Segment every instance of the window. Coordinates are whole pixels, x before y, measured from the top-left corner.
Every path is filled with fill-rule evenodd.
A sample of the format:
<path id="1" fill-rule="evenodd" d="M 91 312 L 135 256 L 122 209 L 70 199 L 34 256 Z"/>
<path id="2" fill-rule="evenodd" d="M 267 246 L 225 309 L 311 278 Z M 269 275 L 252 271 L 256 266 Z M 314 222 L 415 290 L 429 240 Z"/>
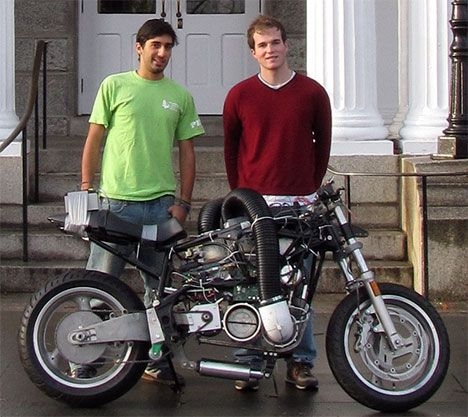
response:
<path id="1" fill-rule="evenodd" d="M 98 0 L 98 13 L 101 14 L 156 14 L 156 0 Z"/>
<path id="2" fill-rule="evenodd" d="M 187 14 L 245 14 L 245 0 L 187 0 Z"/>

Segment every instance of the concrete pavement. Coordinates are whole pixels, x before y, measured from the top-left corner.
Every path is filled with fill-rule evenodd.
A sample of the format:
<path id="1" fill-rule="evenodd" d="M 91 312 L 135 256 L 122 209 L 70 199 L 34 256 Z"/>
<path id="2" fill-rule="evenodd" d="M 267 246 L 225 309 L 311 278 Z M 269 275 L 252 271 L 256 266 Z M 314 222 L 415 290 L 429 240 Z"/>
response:
<path id="1" fill-rule="evenodd" d="M 315 331 L 319 354 L 315 372 L 320 382 L 320 389 L 317 393 L 303 392 L 287 386 L 283 382 L 285 370 L 284 361 L 278 361 L 274 374 L 278 391 L 276 395 L 273 379 L 263 380 L 259 392 L 244 394 L 234 391 L 233 381 L 206 377 L 186 371 L 182 372 L 188 384 L 181 394 L 175 394 L 167 387 L 141 381 L 125 395 L 113 402 L 96 409 L 73 409 L 46 396 L 31 383 L 20 365 L 16 345 L 16 336 L 22 311 L 29 298 L 27 294 L 0 295 L 0 417 L 23 416 L 99 416 L 126 417 L 149 416 L 330 416 L 346 417 L 387 415 L 364 407 L 349 397 L 335 381 L 328 366 L 325 351 L 325 333 L 330 314 L 340 297 L 334 296 L 318 295 L 314 305 L 316 313 Z M 443 384 L 436 394 L 426 403 L 401 416 L 430 417 L 442 416 L 455 417 L 464 417 L 468 416 L 467 345 L 467 309 L 464 303 L 438 303 L 438 308 L 448 329 L 451 345 L 451 361 L 449 371 Z M 195 347 L 188 352 L 195 355 L 200 348 Z M 205 350 L 201 356 L 209 357 L 209 351 Z"/>

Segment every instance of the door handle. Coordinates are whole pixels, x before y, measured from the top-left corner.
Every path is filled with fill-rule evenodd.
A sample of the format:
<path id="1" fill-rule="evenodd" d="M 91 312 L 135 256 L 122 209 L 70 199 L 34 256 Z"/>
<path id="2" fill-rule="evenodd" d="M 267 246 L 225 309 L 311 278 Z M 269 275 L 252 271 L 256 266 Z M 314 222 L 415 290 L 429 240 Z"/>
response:
<path id="1" fill-rule="evenodd" d="M 183 27 L 183 20 L 181 12 L 181 4 L 180 0 L 177 0 L 177 10 L 176 14 L 177 20 L 177 27 L 178 29 L 182 29 Z"/>
<path id="2" fill-rule="evenodd" d="M 161 13 L 160 15 L 163 20 L 166 18 L 165 4 L 165 0 L 162 0 L 162 5 L 161 3 L 162 8 Z"/>

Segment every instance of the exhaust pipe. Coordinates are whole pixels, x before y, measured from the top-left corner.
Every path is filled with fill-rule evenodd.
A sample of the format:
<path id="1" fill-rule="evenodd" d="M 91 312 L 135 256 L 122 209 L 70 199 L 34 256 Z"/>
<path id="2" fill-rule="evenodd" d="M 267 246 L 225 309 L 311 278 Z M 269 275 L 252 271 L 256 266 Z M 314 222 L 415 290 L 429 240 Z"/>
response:
<path id="1" fill-rule="evenodd" d="M 226 379 L 239 380 L 243 380 L 247 381 L 252 380 L 258 380 L 264 377 L 262 370 L 251 369 L 248 364 L 217 361 L 215 360 L 202 359 L 198 361 L 196 371 L 203 376 L 218 377 Z"/>

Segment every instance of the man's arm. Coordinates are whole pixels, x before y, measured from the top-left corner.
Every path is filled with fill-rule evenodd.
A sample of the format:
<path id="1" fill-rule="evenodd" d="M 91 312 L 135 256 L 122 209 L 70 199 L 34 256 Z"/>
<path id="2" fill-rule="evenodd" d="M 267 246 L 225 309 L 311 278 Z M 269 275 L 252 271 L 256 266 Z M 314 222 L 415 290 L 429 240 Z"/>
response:
<path id="1" fill-rule="evenodd" d="M 184 223 L 189 212 L 190 208 L 196 172 L 194 144 L 192 139 L 178 141 L 179 153 L 180 181 L 180 199 L 176 205 L 170 207 L 169 211 L 173 217 L 176 217 L 180 223 Z"/>
<path id="2" fill-rule="evenodd" d="M 238 168 L 239 146 L 241 131 L 241 123 L 237 116 L 235 109 L 235 105 L 232 93 L 228 95 L 224 104 L 223 113 L 224 143 L 224 158 L 228 182 L 231 189 L 234 189 L 238 187 Z"/>
<path id="3" fill-rule="evenodd" d="M 83 150 L 81 170 L 81 183 L 80 190 L 87 190 L 94 187 L 94 178 L 100 163 L 101 153 L 101 149 L 105 132 L 105 126 L 98 124 L 90 123 L 88 133 Z"/>
<path id="4" fill-rule="evenodd" d="M 317 118 L 317 127 L 315 131 L 317 142 L 316 160 L 317 164 L 316 173 L 322 182 L 327 170 L 330 156 L 332 132 L 332 114 L 330 102 L 328 95 L 323 88 L 320 100 L 320 113 Z"/>

